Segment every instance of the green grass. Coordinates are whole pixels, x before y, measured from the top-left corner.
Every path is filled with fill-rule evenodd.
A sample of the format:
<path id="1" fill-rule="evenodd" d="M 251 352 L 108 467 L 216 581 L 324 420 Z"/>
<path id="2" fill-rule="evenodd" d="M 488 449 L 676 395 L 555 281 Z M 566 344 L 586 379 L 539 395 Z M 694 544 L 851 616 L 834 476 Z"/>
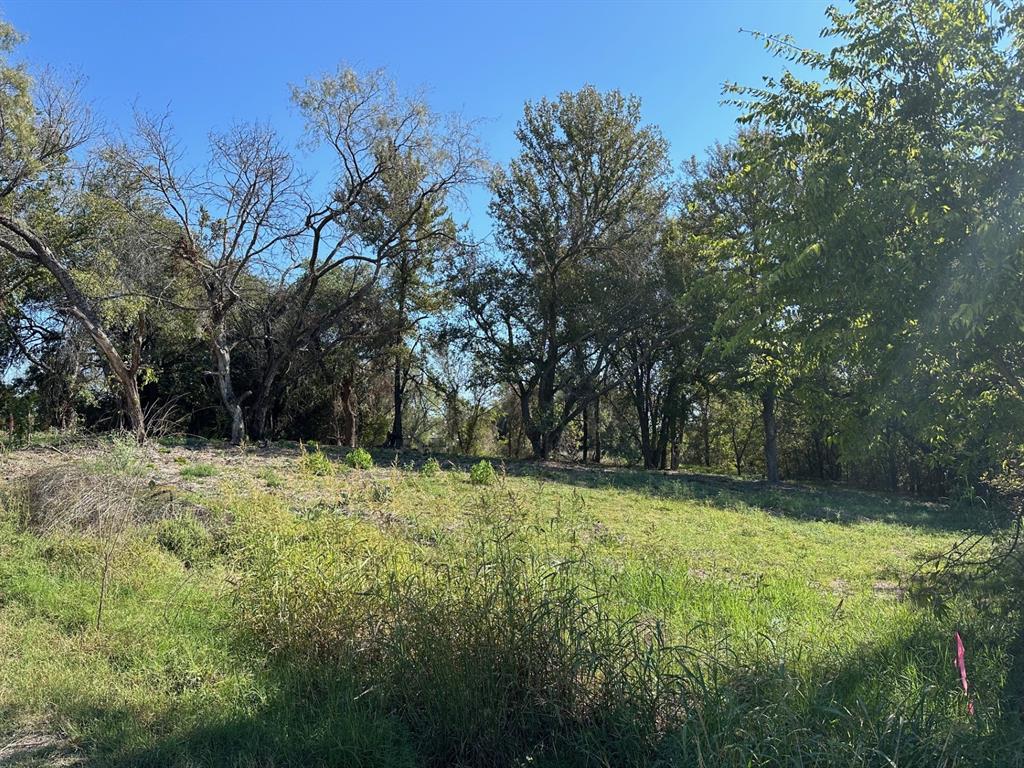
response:
<path id="1" fill-rule="evenodd" d="M 196 463 L 189 465 L 183 466 L 180 471 L 180 475 L 185 478 L 195 479 L 212 477 L 218 474 L 217 469 L 212 465 L 204 463 Z"/>
<path id="2" fill-rule="evenodd" d="M 277 472 L 271 469 L 267 469 L 260 473 L 259 477 L 265 481 L 267 488 L 281 488 L 284 484 L 284 478 Z"/>
<path id="3" fill-rule="evenodd" d="M 466 473 L 422 473 L 416 465 L 317 475 L 296 462 L 296 449 L 277 448 L 218 473 L 219 450 L 208 449 L 182 470 L 171 455 L 157 454 L 158 469 L 179 472 L 208 465 L 217 480 L 189 493 L 189 510 L 129 527 L 116 547 L 102 623 L 96 627 L 103 538 L 82 533 L 34 534 L 10 504 L 0 520 L 0 746 L 27 732 L 59 734 L 97 766 L 413 765 L 1006 766 L 1023 765 L 1014 655 L 1020 624 L 995 595 L 964 593 L 929 602 L 917 598 L 909 578 L 921 561 L 979 524 L 984 510 L 924 504 L 897 497 L 787 484 L 776 489 L 723 478 L 509 466 L 492 487 L 475 486 Z M 968 716 L 952 662 L 952 631 L 964 635 L 977 715 Z"/>

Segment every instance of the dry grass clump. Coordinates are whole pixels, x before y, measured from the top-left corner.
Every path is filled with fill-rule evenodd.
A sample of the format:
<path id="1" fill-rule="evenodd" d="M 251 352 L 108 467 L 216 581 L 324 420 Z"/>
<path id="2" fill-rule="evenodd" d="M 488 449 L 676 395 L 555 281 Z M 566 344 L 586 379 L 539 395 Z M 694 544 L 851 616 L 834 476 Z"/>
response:
<path id="1" fill-rule="evenodd" d="M 8 495 L 20 508 L 21 523 L 27 528 L 38 534 L 74 531 L 90 533 L 101 533 L 113 523 L 122 525 L 130 521 L 139 521 L 148 496 L 148 488 L 139 478 L 115 474 L 97 473 L 90 466 L 68 465 L 41 470 L 26 478 L 8 491 Z"/>

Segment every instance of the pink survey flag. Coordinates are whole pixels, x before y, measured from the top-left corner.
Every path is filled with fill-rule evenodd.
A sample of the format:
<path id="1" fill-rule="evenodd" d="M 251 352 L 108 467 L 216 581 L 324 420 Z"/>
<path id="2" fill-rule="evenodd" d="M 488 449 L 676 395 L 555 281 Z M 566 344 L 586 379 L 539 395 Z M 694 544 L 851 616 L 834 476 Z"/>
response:
<path id="1" fill-rule="evenodd" d="M 958 631 L 954 631 L 954 636 L 956 647 L 956 659 L 955 664 L 960 674 L 961 685 L 968 700 L 968 711 L 970 715 L 974 715 L 974 707 L 968 689 L 968 683 L 965 660 L 965 648 L 961 637 Z"/>

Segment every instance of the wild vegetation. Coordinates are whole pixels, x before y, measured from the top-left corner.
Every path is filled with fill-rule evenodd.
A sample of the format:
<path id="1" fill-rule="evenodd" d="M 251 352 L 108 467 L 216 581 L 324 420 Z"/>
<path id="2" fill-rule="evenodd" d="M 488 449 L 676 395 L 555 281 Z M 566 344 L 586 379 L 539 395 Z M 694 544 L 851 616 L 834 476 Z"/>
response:
<path id="1" fill-rule="evenodd" d="M 289 443 L 240 453 L 228 444 L 166 438 L 141 449 L 127 436 L 9 452 L 1 461 L 11 480 L 4 493 L 0 567 L 0 708 L 5 759 L 22 766 L 80 759 L 97 766 L 439 765 L 1019 765 L 1024 734 L 1013 692 L 1021 690 L 1016 582 L 1002 574 L 952 588 L 914 573 L 926 559 L 987 528 L 984 507 L 927 503 L 896 496 L 794 484 L 774 487 L 726 476 L 677 475 L 512 462 L 482 487 L 470 461 L 428 459 L 394 452 L 378 454 L 376 469 L 352 469 L 340 449 L 322 449 L 330 473 L 308 472 L 309 451 Z M 953 631 L 965 638 L 971 688 L 965 697 L 954 664 Z M 210 466 L 217 472 L 184 475 L 182 466 Z"/>
<path id="2" fill-rule="evenodd" d="M 488 159 L 470 118 L 439 112 L 381 72 L 341 68 L 290 88 L 305 137 L 293 147 L 263 122 L 216 127 L 203 151 L 180 146 L 170 114 L 136 114 L 133 125 L 99 132 L 76 84 L 18 59 L 19 32 L 0 22 L 0 465 L 0 764 L 87 760 L 98 765 L 1011 766 L 1023 763 L 1020 547 L 1024 470 L 1024 7 L 1005 1 L 866 0 L 828 13 L 820 51 L 786 37 L 753 35 L 792 69 L 759 85 L 725 84 L 726 97 L 742 111 L 734 134 L 675 169 L 661 128 L 645 121 L 639 97 L 589 86 L 525 103 L 507 162 Z M 478 185 L 489 192 L 489 237 L 461 219 L 464 195 Z"/>
<path id="3" fill-rule="evenodd" d="M 744 113 L 736 135 L 674 170 L 660 129 L 644 121 L 638 97 L 587 87 L 526 104 L 516 135 L 519 151 L 502 166 L 488 162 L 468 122 L 403 93 L 384 73 L 342 69 L 293 87 L 293 103 L 307 124 L 303 152 L 285 145 L 269 125 L 241 123 L 212 136 L 205 156 L 177 143 L 171 115 L 142 115 L 112 139 L 97 133 L 75 87 L 15 63 L 18 33 L 3 27 L 0 263 L 4 287 L 1 406 L 9 433 L 124 425 L 142 439 L 168 428 L 240 443 L 285 438 L 339 444 L 632 463 L 655 469 L 695 464 L 769 478 L 819 478 L 932 495 L 969 494 L 1017 454 L 1022 418 L 1021 132 L 1020 9 L 1012 3 L 902 1 L 829 12 L 825 53 L 769 36 L 763 43 L 808 74 L 725 88 Z M 488 185 L 494 236 L 481 239 L 457 220 L 461 195 L 479 182 Z"/>

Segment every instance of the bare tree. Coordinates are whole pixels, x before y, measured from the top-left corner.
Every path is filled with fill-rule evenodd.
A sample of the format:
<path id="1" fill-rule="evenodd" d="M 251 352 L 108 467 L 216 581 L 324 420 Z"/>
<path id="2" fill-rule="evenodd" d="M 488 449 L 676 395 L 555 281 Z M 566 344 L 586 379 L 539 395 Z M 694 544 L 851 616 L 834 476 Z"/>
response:
<path id="1" fill-rule="evenodd" d="M 166 117 L 156 119 L 140 115 L 136 119 L 136 143 L 117 152 L 125 166 L 141 180 L 142 186 L 162 204 L 168 217 L 177 224 L 167 245 L 174 257 L 186 267 L 202 297 L 202 321 L 205 340 L 210 350 L 220 397 L 231 423 L 231 442 L 239 445 L 246 437 L 243 403 L 252 392 L 236 393 L 232 372 L 232 352 L 239 339 L 232 334 L 228 321 L 243 295 L 253 273 L 264 275 L 280 271 L 286 243 L 297 234 L 294 224 L 301 180 L 296 173 L 291 156 L 283 149 L 273 131 L 261 125 L 237 125 L 225 133 L 211 135 L 209 160 L 201 171 L 184 167 L 182 156 Z"/>
<path id="2" fill-rule="evenodd" d="M 268 414 L 277 396 L 278 379 L 315 340 L 325 353 L 346 341 L 345 320 L 370 294 L 390 262 L 427 244 L 452 236 L 452 228 L 445 217 L 424 221 L 424 211 L 440 209 L 449 197 L 480 178 L 484 158 L 469 126 L 456 118 L 433 114 L 421 99 L 403 97 L 381 70 L 362 76 L 344 67 L 335 74 L 311 80 L 293 90 L 293 98 L 307 120 L 307 141 L 311 147 L 328 148 L 336 161 L 333 189 L 327 200 L 307 208 L 297 258 L 288 273 L 267 316 L 276 319 L 262 340 L 264 359 L 253 404 L 252 431 L 258 438 L 266 435 Z M 331 303 L 318 300 L 326 286 L 332 289 Z"/>

